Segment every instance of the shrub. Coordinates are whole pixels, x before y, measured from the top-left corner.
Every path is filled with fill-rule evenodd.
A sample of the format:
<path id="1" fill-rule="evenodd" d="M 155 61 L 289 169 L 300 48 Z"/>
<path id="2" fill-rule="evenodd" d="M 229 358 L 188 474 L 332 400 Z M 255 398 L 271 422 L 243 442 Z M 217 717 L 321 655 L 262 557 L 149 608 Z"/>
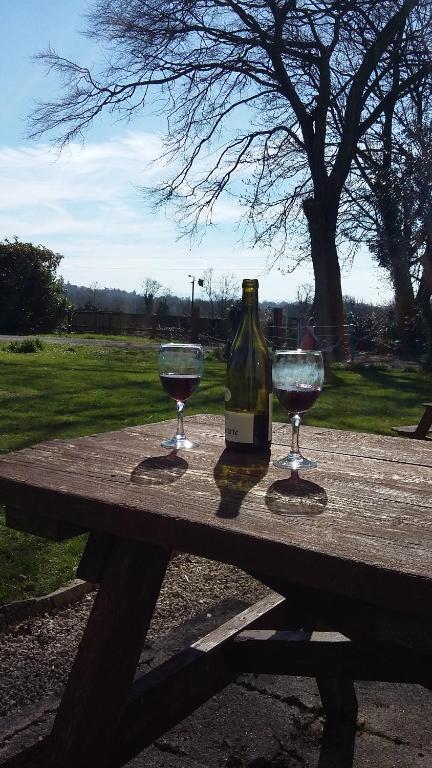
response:
<path id="1" fill-rule="evenodd" d="M 32 339 L 26 339 L 19 341 L 15 341 L 10 343 L 7 348 L 8 351 L 14 353 L 34 353 L 38 352 L 42 350 L 44 346 L 43 342 L 38 338 Z"/>

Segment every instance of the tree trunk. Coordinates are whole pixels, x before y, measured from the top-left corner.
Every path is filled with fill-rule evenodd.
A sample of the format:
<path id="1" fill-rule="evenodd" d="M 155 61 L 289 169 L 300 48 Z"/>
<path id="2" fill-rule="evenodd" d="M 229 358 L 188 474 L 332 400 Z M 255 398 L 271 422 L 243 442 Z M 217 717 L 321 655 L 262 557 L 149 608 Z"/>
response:
<path id="1" fill-rule="evenodd" d="M 400 346 L 400 355 L 409 355 L 414 351 L 415 343 L 416 307 L 410 272 L 410 258 L 406 251 L 405 239 L 401 227 L 399 219 L 399 205 L 390 189 L 388 194 L 382 195 L 381 202 L 381 216 L 383 227 L 384 244 L 395 294 L 395 310 Z"/>
<path id="2" fill-rule="evenodd" d="M 314 198 L 309 198 L 304 201 L 303 205 L 309 228 L 311 247 L 311 256 L 313 265 L 315 281 L 315 294 L 313 308 L 314 319 L 316 324 L 316 333 L 321 349 L 334 360 L 346 360 L 350 358 L 349 342 L 344 319 L 340 269 L 335 239 L 336 235 L 336 224 L 337 212 L 327 210 L 325 206 Z"/>
<path id="3" fill-rule="evenodd" d="M 391 273 L 395 294 L 395 306 L 396 320 L 398 328 L 398 334 L 400 341 L 400 354 L 404 356 L 409 355 L 414 351 L 415 345 L 415 334 L 416 310 L 414 294 L 409 267 L 406 260 L 396 247 L 391 249 L 390 255 L 392 260 L 391 269 Z"/>
<path id="4" fill-rule="evenodd" d="M 417 295 L 417 299 L 423 323 L 426 340 L 426 354 L 424 366 L 425 370 L 432 371 L 432 309 L 431 305 L 432 289 L 432 245 L 428 237 L 425 252 L 422 259 L 423 270 Z"/>

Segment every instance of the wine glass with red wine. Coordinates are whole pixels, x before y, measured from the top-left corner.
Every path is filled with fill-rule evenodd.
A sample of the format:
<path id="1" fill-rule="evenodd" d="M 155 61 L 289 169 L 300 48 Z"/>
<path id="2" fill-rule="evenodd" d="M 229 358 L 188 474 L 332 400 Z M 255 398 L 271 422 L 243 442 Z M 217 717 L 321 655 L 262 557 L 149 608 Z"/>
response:
<path id="1" fill-rule="evenodd" d="M 297 351 L 275 351 L 273 363 L 273 389 L 282 407 L 286 409 L 291 417 L 292 429 L 292 443 L 290 452 L 286 457 L 275 460 L 274 465 L 281 468 L 286 468 L 296 471 L 315 468 L 317 465 L 315 461 L 304 458 L 300 453 L 299 444 L 299 432 L 301 417 L 316 401 L 321 391 L 324 378 L 324 368 L 322 355 L 320 351 L 295 350 Z"/>
<path id="2" fill-rule="evenodd" d="M 194 344 L 170 344 L 161 345 L 159 356 L 159 371 L 161 384 L 170 398 L 176 401 L 177 407 L 177 424 L 176 433 L 172 438 L 161 443 L 162 447 L 174 449 L 188 449 L 197 447 L 198 443 L 191 441 L 185 436 L 183 422 L 183 411 L 186 402 L 197 388 L 202 377 L 204 356 L 202 346 Z"/>

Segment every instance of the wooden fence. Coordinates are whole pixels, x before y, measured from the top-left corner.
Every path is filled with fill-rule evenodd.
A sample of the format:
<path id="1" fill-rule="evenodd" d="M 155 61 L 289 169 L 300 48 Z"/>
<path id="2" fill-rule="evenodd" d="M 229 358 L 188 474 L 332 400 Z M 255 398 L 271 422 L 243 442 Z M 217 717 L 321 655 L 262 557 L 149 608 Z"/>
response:
<path id="1" fill-rule="evenodd" d="M 166 334 L 168 338 L 183 338 L 194 341 L 201 337 L 210 343 L 224 342 L 232 336 L 232 329 L 228 319 L 200 317 L 199 306 L 195 306 L 193 316 L 177 316 L 169 315 L 162 318 L 157 315 L 134 314 L 101 310 L 76 310 L 69 316 L 69 327 L 71 331 L 85 333 L 94 333 L 118 335 L 134 334 L 153 337 Z M 286 318 L 281 308 L 274 308 L 270 314 L 268 319 L 263 328 L 266 337 L 274 348 L 285 346 L 295 347 L 299 336 L 298 322 L 297 318 Z"/>

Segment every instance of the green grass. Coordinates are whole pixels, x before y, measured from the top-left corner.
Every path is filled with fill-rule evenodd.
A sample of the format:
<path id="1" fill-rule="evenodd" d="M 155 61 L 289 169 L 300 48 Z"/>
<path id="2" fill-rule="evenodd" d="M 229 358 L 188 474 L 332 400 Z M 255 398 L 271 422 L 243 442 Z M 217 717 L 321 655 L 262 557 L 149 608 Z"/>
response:
<path id="1" fill-rule="evenodd" d="M 150 338 L 148 332 L 140 334 L 112 334 L 88 332 L 70 332 L 66 333 L 58 333 L 57 336 L 66 337 L 70 337 L 74 339 L 112 340 L 113 341 L 129 342 L 147 344 L 153 344 L 158 342 L 160 338 Z"/>
<path id="2" fill-rule="evenodd" d="M 119 349 L 77 346 L 71 347 L 47 344 L 42 351 L 34 354 L 14 354 L 0 348 L 0 452 L 15 450 L 44 440 L 84 435 L 174 417 L 174 406 L 161 389 L 158 377 L 156 352 L 149 349 Z M 406 371 L 387 371 L 371 367 L 351 371 L 339 369 L 333 372 L 332 380 L 307 418 L 307 423 L 321 426 L 389 434 L 393 425 L 415 423 L 421 414 L 421 402 L 431 397 L 432 379 L 430 375 Z M 78 558 L 83 546 L 83 538 L 60 544 L 54 544 L 4 528 L 4 516 L 0 515 L 0 604 L 7 601 L 46 593 L 73 577 Z M 187 407 L 188 414 L 203 412 L 223 413 L 223 388 L 225 365 L 210 354 L 207 358 L 204 380 Z M 286 415 L 275 402 L 275 420 L 286 420 Z"/>
<path id="3" fill-rule="evenodd" d="M 50 337 L 57 338 L 70 338 L 74 340 L 84 339 L 95 340 L 109 340 L 123 342 L 140 343 L 144 345 L 149 345 L 161 342 L 160 337 L 150 338 L 148 331 L 141 334 L 115 334 L 88 332 L 80 332 L 56 331 L 56 332 L 33 334 L 20 334 L 29 339 L 40 337 L 49 344 Z"/>
<path id="4" fill-rule="evenodd" d="M 387 370 L 372 366 L 351 370 L 334 370 L 331 383 L 325 385 L 323 393 L 304 422 L 312 425 L 379 434 L 393 435 L 392 426 L 417 423 L 423 412 L 422 401 L 430 400 L 432 392 L 432 375 L 413 371 Z"/>
<path id="5" fill-rule="evenodd" d="M 141 423 L 153 422 L 174 416 L 175 407 L 160 388 L 157 370 L 157 353 L 151 350 L 132 350 L 95 347 L 71 347 L 48 345 L 43 351 L 36 354 L 19 355 L 0 351 L 0 452 L 16 449 L 55 437 L 68 437 L 89 434 Z M 224 370 L 219 362 L 207 361 L 206 375 L 198 391 L 188 407 L 188 413 L 218 409 L 221 404 Z"/>

